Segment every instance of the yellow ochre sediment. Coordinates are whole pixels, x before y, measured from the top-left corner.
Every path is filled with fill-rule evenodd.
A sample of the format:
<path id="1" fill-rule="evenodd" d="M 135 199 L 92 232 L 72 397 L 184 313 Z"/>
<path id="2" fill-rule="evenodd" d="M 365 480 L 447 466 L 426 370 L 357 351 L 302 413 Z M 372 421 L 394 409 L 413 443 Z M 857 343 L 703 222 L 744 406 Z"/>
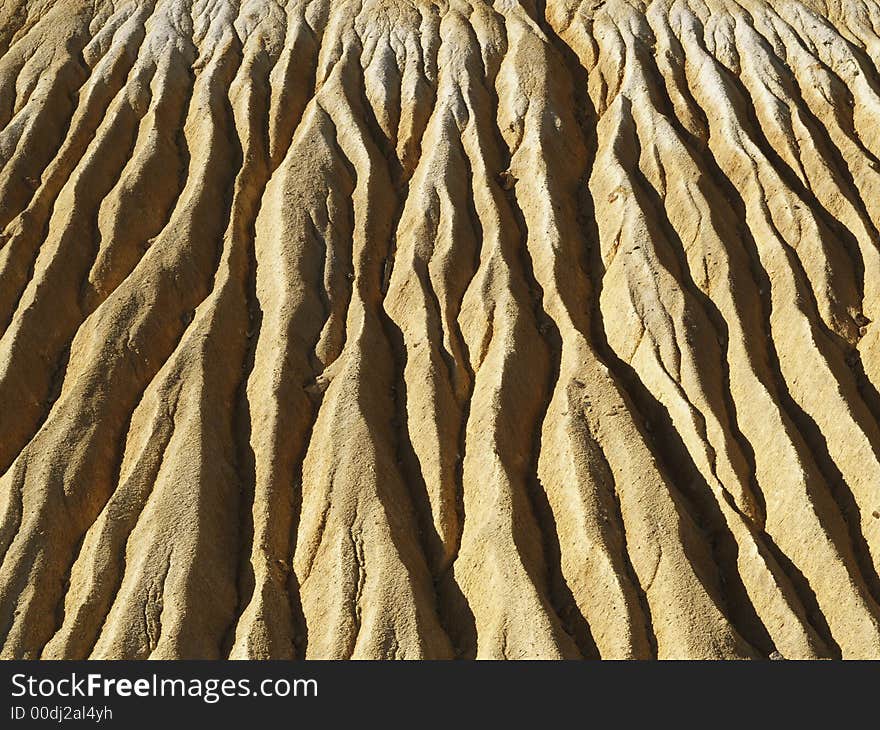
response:
<path id="1" fill-rule="evenodd" d="M 0 3 L 0 656 L 7 658 L 879 658 L 880 630 L 880 2 L 871 0 L 6 0 Z"/>

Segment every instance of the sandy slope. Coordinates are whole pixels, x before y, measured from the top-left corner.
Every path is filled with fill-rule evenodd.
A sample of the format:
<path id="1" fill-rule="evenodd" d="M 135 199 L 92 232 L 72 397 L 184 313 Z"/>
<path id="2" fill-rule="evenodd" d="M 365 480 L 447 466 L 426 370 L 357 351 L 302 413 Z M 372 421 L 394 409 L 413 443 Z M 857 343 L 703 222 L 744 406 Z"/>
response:
<path id="1" fill-rule="evenodd" d="M 3 657 L 85 658 L 268 657 L 880 657 L 880 235 L 880 4 L 875 0 L 363 0 L 0 0 L 0 640 Z"/>

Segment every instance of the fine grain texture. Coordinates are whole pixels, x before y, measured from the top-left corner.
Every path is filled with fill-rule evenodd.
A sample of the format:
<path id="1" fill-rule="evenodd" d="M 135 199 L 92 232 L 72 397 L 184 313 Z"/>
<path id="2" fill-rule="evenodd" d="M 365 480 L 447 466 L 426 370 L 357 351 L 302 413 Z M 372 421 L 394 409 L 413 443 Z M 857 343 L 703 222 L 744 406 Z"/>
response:
<path id="1" fill-rule="evenodd" d="M 0 655 L 4 658 L 880 658 L 880 1 L 865 0 L 0 0 Z"/>

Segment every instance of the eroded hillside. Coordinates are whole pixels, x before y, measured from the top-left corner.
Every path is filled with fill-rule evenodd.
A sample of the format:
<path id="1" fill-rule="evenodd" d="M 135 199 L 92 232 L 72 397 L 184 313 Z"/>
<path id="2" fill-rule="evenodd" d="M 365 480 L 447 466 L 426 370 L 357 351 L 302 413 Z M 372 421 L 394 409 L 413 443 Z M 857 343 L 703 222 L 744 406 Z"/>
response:
<path id="1" fill-rule="evenodd" d="M 880 138 L 880 5 L 873 0 L 496 0 L 0 0 L 0 641 L 5 658 L 350 657 L 880 657 Z"/>

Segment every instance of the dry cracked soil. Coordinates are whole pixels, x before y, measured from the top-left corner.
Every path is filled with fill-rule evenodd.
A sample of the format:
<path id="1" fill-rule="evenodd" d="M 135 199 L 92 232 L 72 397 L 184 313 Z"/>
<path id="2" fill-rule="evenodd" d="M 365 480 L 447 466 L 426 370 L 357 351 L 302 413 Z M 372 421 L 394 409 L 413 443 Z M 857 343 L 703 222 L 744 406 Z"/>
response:
<path id="1" fill-rule="evenodd" d="M 7 658 L 621 658 L 880 658 L 880 4 L 875 0 L 14 0 L 0 0 L 0 656 Z"/>

